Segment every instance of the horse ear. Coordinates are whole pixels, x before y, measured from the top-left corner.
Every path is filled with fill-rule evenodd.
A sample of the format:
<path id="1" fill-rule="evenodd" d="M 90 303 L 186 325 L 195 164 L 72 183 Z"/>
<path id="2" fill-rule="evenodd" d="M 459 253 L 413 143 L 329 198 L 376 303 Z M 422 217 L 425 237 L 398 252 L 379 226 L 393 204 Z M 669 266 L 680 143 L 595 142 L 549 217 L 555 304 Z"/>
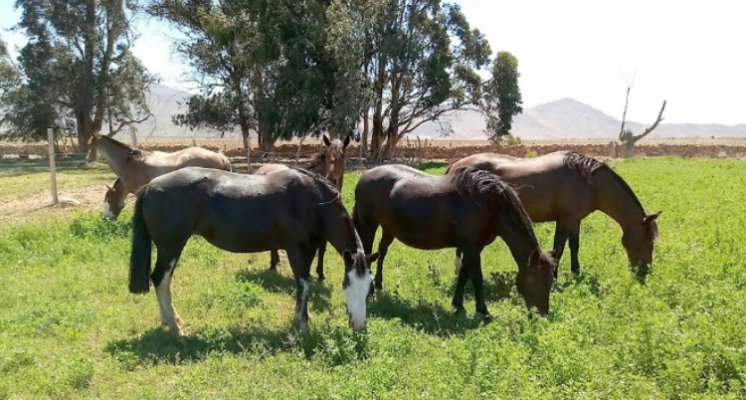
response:
<path id="1" fill-rule="evenodd" d="M 327 134 L 323 134 L 322 140 L 323 138 L 323 142 L 327 147 L 330 146 L 331 146 L 331 141 Z"/>
<path id="2" fill-rule="evenodd" d="M 110 186 L 107 184 L 106 186 L 109 192 L 110 191 L 114 191 L 114 189 Z"/>
<path id="3" fill-rule="evenodd" d="M 645 216 L 643 219 L 642 223 L 646 225 L 654 221 L 659 217 L 662 212 L 663 211 L 659 211 L 659 212 Z"/>
<path id="4" fill-rule="evenodd" d="M 343 258 L 346 266 L 347 265 L 352 265 L 354 262 L 352 255 L 349 250 L 345 250 L 343 253 Z"/>
<path id="5" fill-rule="evenodd" d="M 351 139 L 349 135 L 347 136 L 346 136 L 344 140 L 343 145 L 346 148 L 349 144 Z"/>
<path id="6" fill-rule="evenodd" d="M 376 261 L 379 257 L 379 253 L 377 252 L 376 252 L 366 257 L 368 264 L 370 264 Z"/>
<path id="7" fill-rule="evenodd" d="M 538 248 L 532 251 L 529 257 L 528 264 L 529 266 L 534 265 L 538 265 L 540 256 L 540 252 Z"/>

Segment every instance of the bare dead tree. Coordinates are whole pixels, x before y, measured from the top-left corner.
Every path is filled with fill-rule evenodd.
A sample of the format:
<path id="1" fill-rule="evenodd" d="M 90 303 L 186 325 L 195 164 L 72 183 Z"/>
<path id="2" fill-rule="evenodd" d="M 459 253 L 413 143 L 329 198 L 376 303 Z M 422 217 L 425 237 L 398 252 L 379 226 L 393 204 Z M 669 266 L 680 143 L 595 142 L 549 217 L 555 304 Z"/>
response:
<path id="1" fill-rule="evenodd" d="M 644 132 L 638 135 L 634 135 L 632 131 L 628 129 L 625 130 L 626 117 L 627 109 L 628 109 L 629 95 L 631 88 L 631 83 L 628 82 L 624 109 L 619 137 L 619 140 L 624 148 L 624 158 L 631 158 L 633 153 L 633 148 L 635 143 L 647 136 L 655 129 L 663 119 L 663 115 L 666 105 L 666 100 L 663 101 L 661 108 L 655 122 L 644 130 Z"/>

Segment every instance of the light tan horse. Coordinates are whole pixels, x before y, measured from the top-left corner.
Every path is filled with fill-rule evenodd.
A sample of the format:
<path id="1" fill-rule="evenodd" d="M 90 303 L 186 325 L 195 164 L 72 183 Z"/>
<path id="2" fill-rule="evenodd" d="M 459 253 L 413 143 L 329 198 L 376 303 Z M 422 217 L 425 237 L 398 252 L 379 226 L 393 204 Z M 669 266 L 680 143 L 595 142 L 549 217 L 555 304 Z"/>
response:
<path id="1" fill-rule="evenodd" d="M 94 133 L 91 140 L 88 161 L 92 162 L 96 160 L 96 154 L 101 153 L 105 158 L 110 168 L 118 177 L 110 188 L 108 185 L 104 203 L 104 217 L 116 219 L 124 207 L 127 194 L 133 193 L 156 177 L 184 167 L 194 166 L 232 171 L 231 163 L 224 154 L 215 152 L 199 147 L 191 147 L 171 153 L 155 151 L 152 152 L 133 148 L 110 137 L 98 133 Z"/>
<path id="2" fill-rule="evenodd" d="M 306 165 L 303 168 L 319 174 L 329 180 L 341 191 L 343 184 L 346 165 L 346 150 L 350 142 L 350 136 L 346 136 L 343 141 L 337 139 L 331 140 L 327 135 L 323 135 L 322 142 L 323 146 L 320 152 Z M 281 171 L 289 169 L 286 164 L 269 163 L 261 166 L 254 174 L 257 175 L 269 175 Z M 317 274 L 320 280 L 324 280 L 323 264 L 326 242 L 323 242 L 319 249 L 318 253 Z M 279 262 L 279 255 L 276 249 L 271 251 L 270 270 L 275 270 Z"/>
<path id="3" fill-rule="evenodd" d="M 647 214 L 633 191 L 623 179 L 604 163 L 578 153 L 562 151 L 527 159 L 492 153 L 475 154 L 452 163 L 445 173 L 452 173 L 459 168 L 472 166 L 492 172 L 513 186 L 533 222 L 555 221 L 554 253 L 559 261 L 568 238 L 571 255 L 571 271 L 577 275 L 581 271 L 578 256 L 580 223 L 582 219 L 597 210 L 607 214 L 619 224 L 623 231 L 622 242 L 631 264 L 638 267 L 638 275 L 644 278 L 653 259 L 654 242 L 658 234 L 656 219 L 660 213 Z"/>

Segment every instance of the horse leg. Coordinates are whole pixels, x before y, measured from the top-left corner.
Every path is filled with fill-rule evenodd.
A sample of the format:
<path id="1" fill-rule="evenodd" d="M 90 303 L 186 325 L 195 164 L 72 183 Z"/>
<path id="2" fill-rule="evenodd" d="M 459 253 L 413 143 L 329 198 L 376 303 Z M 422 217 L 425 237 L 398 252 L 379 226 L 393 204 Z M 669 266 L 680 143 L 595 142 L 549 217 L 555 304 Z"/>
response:
<path id="1" fill-rule="evenodd" d="M 554 270 L 554 276 L 556 280 L 558 273 L 559 263 L 564 251 L 565 245 L 570 234 L 572 230 L 565 221 L 557 221 L 555 231 L 553 252 L 557 265 Z"/>
<path id="2" fill-rule="evenodd" d="M 275 249 L 270 251 L 270 259 L 271 257 L 269 270 L 271 271 L 275 271 L 280 261 L 279 256 L 278 250 Z"/>
<path id="3" fill-rule="evenodd" d="M 483 275 L 481 265 L 481 251 L 470 250 L 472 251 L 464 251 L 464 267 L 470 274 L 470 275 L 474 289 L 476 306 L 476 312 L 483 315 L 483 317 L 487 320 L 491 319 L 491 316 L 487 308 L 483 291 Z"/>
<path id="4" fill-rule="evenodd" d="M 393 241 L 395 237 L 389 231 L 384 229 L 382 232 L 382 236 L 379 245 L 378 249 L 379 253 L 378 264 L 376 273 L 375 278 L 375 288 L 382 291 L 383 269 L 383 264 L 389 247 Z"/>
<path id="5" fill-rule="evenodd" d="M 459 272 L 463 266 L 463 252 L 458 247 L 456 250 L 456 254 L 454 259 L 455 273 L 458 276 Z"/>
<path id="6" fill-rule="evenodd" d="M 571 233 L 569 237 L 569 245 L 571 256 L 571 270 L 574 276 L 580 276 L 579 249 L 579 225 L 578 229 Z"/>
<path id="7" fill-rule="evenodd" d="M 470 264 L 465 264 L 464 267 L 460 268 L 458 272 L 455 292 L 453 297 L 452 304 L 456 310 L 457 313 L 461 313 L 465 311 L 463 304 L 465 285 L 469 277 L 468 270 Z"/>
<path id="8" fill-rule="evenodd" d="M 171 248 L 158 248 L 156 266 L 151 276 L 151 279 L 156 289 L 156 294 L 158 299 L 162 323 L 170 329 L 174 333 L 179 336 L 183 335 L 184 333 L 180 325 L 181 321 L 172 304 L 171 287 L 171 279 L 182 250 L 183 246 Z"/>
<path id="9" fill-rule="evenodd" d="M 323 264 L 324 256 L 326 248 L 326 241 L 325 241 L 319 246 L 318 251 L 318 259 L 317 266 L 316 270 L 318 278 L 321 281 L 325 280 L 325 276 L 323 270 Z"/>
<path id="10" fill-rule="evenodd" d="M 316 247 L 296 245 L 286 247 L 286 251 L 296 282 L 297 289 L 296 300 L 296 318 L 299 324 L 301 332 L 305 333 L 308 329 L 308 321 L 307 300 L 310 275 L 310 267 Z"/>

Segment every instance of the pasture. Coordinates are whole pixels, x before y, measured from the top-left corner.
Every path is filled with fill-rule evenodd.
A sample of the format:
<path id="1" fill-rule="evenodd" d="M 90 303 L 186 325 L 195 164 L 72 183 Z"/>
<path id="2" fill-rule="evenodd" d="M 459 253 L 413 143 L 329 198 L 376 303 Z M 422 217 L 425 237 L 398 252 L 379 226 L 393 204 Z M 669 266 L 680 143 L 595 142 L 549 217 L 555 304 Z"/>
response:
<path id="1" fill-rule="evenodd" d="M 485 326 L 475 315 L 471 286 L 467 286 L 466 315 L 454 315 L 450 303 L 454 288 L 453 250 L 423 252 L 394 242 L 387 257 L 384 291 L 368 303 L 369 323 L 366 333 L 350 332 L 342 292 L 342 259 L 330 247 L 325 260 L 326 282 L 312 281 L 309 301 L 310 331 L 300 336 L 293 323 L 295 285 L 285 256 L 277 272 L 268 272 L 269 254 L 231 254 L 218 250 L 196 236 L 189 242 L 173 277 L 174 304 L 185 323 L 188 336 L 180 339 L 162 330 L 154 290 L 144 296 L 131 295 L 127 288 L 133 198 L 118 221 L 103 220 L 98 202 L 81 208 L 50 209 L 0 220 L 0 398 L 247 398 L 251 399 L 554 398 L 746 398 L 746 163 L 737 161 L 656 158 L 613 162 L 612 167 L 631 185 L 648 212 L 663 210 L 651 273 L 642 285 L 629 270 L 621 241 L 621 228 L 600 212 L 583 221 L 580 240 L 581 277 L 571 276 L 567 249 L 563 258 L 548 317 L 529 316 L 514 284 L 516 265 L 500 238 L 482 253 L 488 306 L 495 320 Z M 0 170 L 0 204 L 48 194 L 46 173 L 3 166 Z M 70 170 L 60 172 L 63 189 L 103 192 L 115 175 L 102 169 Z M 351 213 L 358 172 L 348 172 L 343 192 L 345 205 Z M 535 230 L 544 248 L 550 248 L 553 224 L 536 225 Z M 443 173 L 445 165 L 423 165 L 427 172 Z"/>

